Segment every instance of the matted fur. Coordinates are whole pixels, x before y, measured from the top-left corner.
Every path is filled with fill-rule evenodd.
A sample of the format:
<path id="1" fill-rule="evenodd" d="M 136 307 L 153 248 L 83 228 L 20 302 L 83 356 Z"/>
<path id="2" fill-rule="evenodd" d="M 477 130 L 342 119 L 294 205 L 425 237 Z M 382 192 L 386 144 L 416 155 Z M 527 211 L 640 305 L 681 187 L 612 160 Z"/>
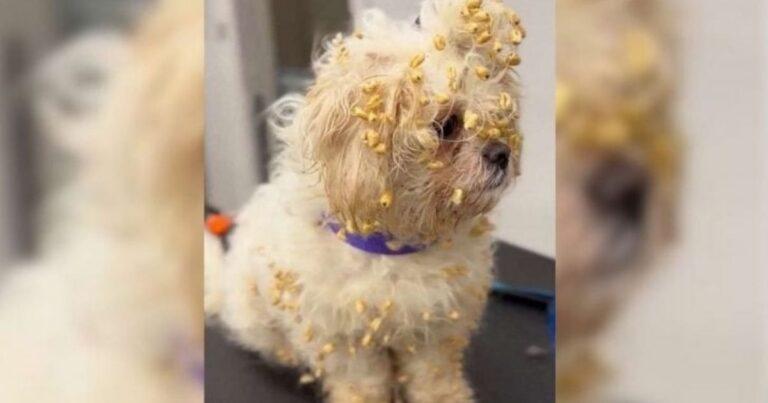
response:
<path id="1" fill-rule="evenodd" d="M 472 392 L 463 375 L 462 356 L 470 334 L 480 320 L 491 279 L 492 252 L 488 224 L 482 216 L 494 206 L 509 183 L 519 173 L 518 86 L 514 69 L 517 45 L 525 33 L 515 14 L 496 1 L 428 0 L 422 5 L 419 27 L 409 22 L 390 21 L 378 10 L 367 11 L 356 34 L 331 39 L 313 63 L 317 79 L 305 97 L 292 94 L 272 107 L 272 126 L 284 146 L 273 164 L 271 183 L 260 186 L 237 218 L 230 249 L 221 263 L 215 259 L 221 253 L 207 237 L 206 304 L 209 314 L 217 316 L 237 342 L 281 363 L 306 369 L 305 381 L 321 380 L 330 402 L 390 402 L 400 386 L 409 402 L 472 402 Z M 373 255 L 355 249 L 336 238 L 373 231 L 391 234 L 398 243 L 429 243 L 423 252 L 399 256 Z M 504 142 L 512 148 L 511 163 L 500 172 L 490 169 L 482 157 L 483 148 L 493 142 Z M 440 140 L 440 124 L 454 114 L 460 125 L 453 138 Z M 335 235 L 325 225 L 325 219 L 338 219 L 346 228 Z M 482 38 L 482 31 L 470 23 L 481 20 L 494 38 Z M 473 112 L 477 121 L 461 126 Z"/>

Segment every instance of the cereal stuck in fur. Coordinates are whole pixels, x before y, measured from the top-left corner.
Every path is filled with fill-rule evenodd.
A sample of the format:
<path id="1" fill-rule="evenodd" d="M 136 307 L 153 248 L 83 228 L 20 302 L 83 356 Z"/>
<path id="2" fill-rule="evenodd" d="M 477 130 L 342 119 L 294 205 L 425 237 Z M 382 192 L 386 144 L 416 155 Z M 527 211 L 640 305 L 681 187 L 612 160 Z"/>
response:
<path id="1" fill-rule="evenodd" d="M 448 350 L 441 340 L 468 340 L 482 313 L 491 279 L 491 237 L 481 236 L 493 227 L 479 218 L 494 208 L 505 190 L 518 177 L 522 137 L 518 127 L 520 93 L 517 72 L 507 58 L 518 55 L 518 43 L 509 39 L 524 32 L 516 15 L 499 1 L 425 0 L 420 11 L 420 26 L 392 21 L 376 9 L 365 12 L 355 36 L 333 38 L 313 62 L 316 79 L 305 96 L 288 96 L 273 106 L 273 130 L 285 147 L 277 157 L 275 180 L 259 191 L 241 214 L 225 264 L 220 310 L 213 312 L 243 346 L 272 358 L 280 348 L 289 348 L 301 368 L 308 368 L 331 402 L 364 401 L 389 402 L 394 385 L 413 401 L 439 401 L 449 392 L 457 402 L 472 402 L 473 394 L 457 358 L 467 344 L 451 343 Z M 362 252 L 353 243 L 371 237 L 384 237 L 387 251 L 401 253 L 397 256 Z M 255 277 L 260 293 L 240 293 L 242 278 Z M 266 257 L 245 253 L 252 244 L 266 245 Z M 409 381 L 434 376 L 429 368 L 449 368 L 429 383 Z M 337 237 L 323 225 L 316 225 L 318 218 L 337 224 Z M 283 268 L 279 277 L 265 269 L 270 261 Z M 260 297 L 274 293 L 276 305 Z M 297 315 L 312 326 L 295 324 Z M 392 374 L 393 360 L 397 362 L 398 374 Z M 302 244 L 300 252 L 288 244 Z"/>

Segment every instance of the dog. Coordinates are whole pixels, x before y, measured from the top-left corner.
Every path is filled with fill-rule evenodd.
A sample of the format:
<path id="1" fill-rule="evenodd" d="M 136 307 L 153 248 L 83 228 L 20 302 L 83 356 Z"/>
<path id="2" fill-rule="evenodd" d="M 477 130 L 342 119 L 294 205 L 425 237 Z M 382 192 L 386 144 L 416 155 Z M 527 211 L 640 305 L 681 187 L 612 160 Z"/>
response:
<path id="1" fill-rule="evenodd" d="M 558 0 L 557 7 L 557 223 L 557 400 L 595 402 L 609 373 L 596 351 L 596 340 L 631 293 L 653 266 L 654 261 L 674 238 L 674 223 L 679 174 L 680 142 L 672 108 L 675 77 L 673 40 L 660 5 L 656 1 L 620 0 Z"/>
<path id="2" fill-rule="evenodd" d="M 416 23 L 392 21 L 378 10 L 367 10 L 357 31 L 327 40 L 312 64 L 316 77 L 306 96 L 290 95 L 278 101 L 271 109 L 271 125 L 282 146 L 272 165 L 271 181 L 257 188 L 252 198 L 234 220 L 226 252 L 210 234 L 206 239 L 206 310 L 225 327 L 235 342 L 275 362 L 305 370 L 300 382 L 320 382 L 329 402 L 388 402 L 401 397 L 412 403 L 473 402 L 473 392 L 463 373 L 462 354 L 483 312 L 492 276 L 491 225 L 485 217 L 520 172 L 522 137 L 519 128 L 519 83 L 515 68 L 521 61 L 518 48 L 526 34 L 518 15 L 500 2 L 475 0 L 428 0 L 423 3 Z"/>
<path id="3" fill-rule="evenodd" d="M 91 107 L 77 115 L 58 113 L 53 104 L 42 104 L 38 117 L 45 120 L 42 128 L 59 132 L 46 134 L 76 161 L 77 173 L 62 191 L 69 196 L 56 202 L 57 211 L 46 224 L 56 230 L 55 236 L 43 234 L 44 243 L 37 256 L 7 271 L 0 288 L 0 402 L 199 402 L 203 401 L 202 376 L 202 231 L 197 224 L 203 208 L 203 2 L 183 0 L 162 1 L 120 45 L 118 59 L 123 62 L 106 69 L 108 85 L 94 97 L 84 98 Z"/>

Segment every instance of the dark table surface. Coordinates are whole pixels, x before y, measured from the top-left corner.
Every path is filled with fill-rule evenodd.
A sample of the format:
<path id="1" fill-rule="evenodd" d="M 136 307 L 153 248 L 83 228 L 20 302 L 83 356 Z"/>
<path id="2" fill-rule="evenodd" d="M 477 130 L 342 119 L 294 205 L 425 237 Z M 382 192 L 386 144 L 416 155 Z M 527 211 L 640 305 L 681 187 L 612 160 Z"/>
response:
<path id="1" fill-rule="evenodd" d="M 555 358 L 548 336 L 546 309 L 541 305 L 514 298 L 491 296 L 480 330 L 473 338 L 468 351 L 466 366 L 468 375 L 479 403 L 543 403 L 554 402 Z M 246 351 L 228 341 L 220 328 L 212 324 L 206 328 L 205 353 L 205 403 L 301 403 L 322 401 L 314 386 L 298 387 L 299 374 L 293 370 L 271 366 L 263 361 L 256 353 Z M 515 286 L 533 287 L 554 292 L 554 264 L 553 260 L 505 243 L 499 243 L 496 255 L 497 279 Z M 540 350 L 535 355 L 532 350 Z"/>

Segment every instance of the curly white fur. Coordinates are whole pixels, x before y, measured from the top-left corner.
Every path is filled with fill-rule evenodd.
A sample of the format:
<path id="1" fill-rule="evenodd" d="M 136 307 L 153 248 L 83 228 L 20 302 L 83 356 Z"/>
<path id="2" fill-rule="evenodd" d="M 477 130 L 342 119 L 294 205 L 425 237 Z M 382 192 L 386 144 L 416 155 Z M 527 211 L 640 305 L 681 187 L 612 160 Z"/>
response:
<path id="1" fill-rule="evenodd" d="M 491 279 L 492 242 L 483 213 L 489 212 L 518 171 L 520 137 L 517 126 L 516 48 L 525 31 L 514 13 L 497 2 L 430 0 L 421 8 L 421 27 L 389 20 L 379 11 L 368 11 L 357 34 L 331 40 L 315 61 L 316 81 L 306 97 L 291 95 L 272 107 L 272 126 L 284 147 L 274 162 L 271 183 L 260 186 L 238 218 L 223 262 L 206 261 L 206 304 L 209 314 L 217 316 L 238 343 L 276 361 L 306 369 L 304 380 L 320 379 L 331 402 L 390 402 L 399 386 L 410 403 L 470 402 L 473 394 L 462 372 L 462 353 L 482 313 Z M 390 234 L 399 242 L 424 242 L 432 246 L 416 254 L 395 256 L 367 254 L 338 240 L 350 233 L 366 234 L 373 230 Z M 490 167 L 482 152 L 494 143 L 504 144 L 512 162 L 501 169 Z M 441 140 L 440 125 L 452 116 L 462 124 Z M 346 228 L 335 235 L 325 225 L 324 216 L 339 220 Z M 207 238 L 213 255 L 221 253 Z"/>

